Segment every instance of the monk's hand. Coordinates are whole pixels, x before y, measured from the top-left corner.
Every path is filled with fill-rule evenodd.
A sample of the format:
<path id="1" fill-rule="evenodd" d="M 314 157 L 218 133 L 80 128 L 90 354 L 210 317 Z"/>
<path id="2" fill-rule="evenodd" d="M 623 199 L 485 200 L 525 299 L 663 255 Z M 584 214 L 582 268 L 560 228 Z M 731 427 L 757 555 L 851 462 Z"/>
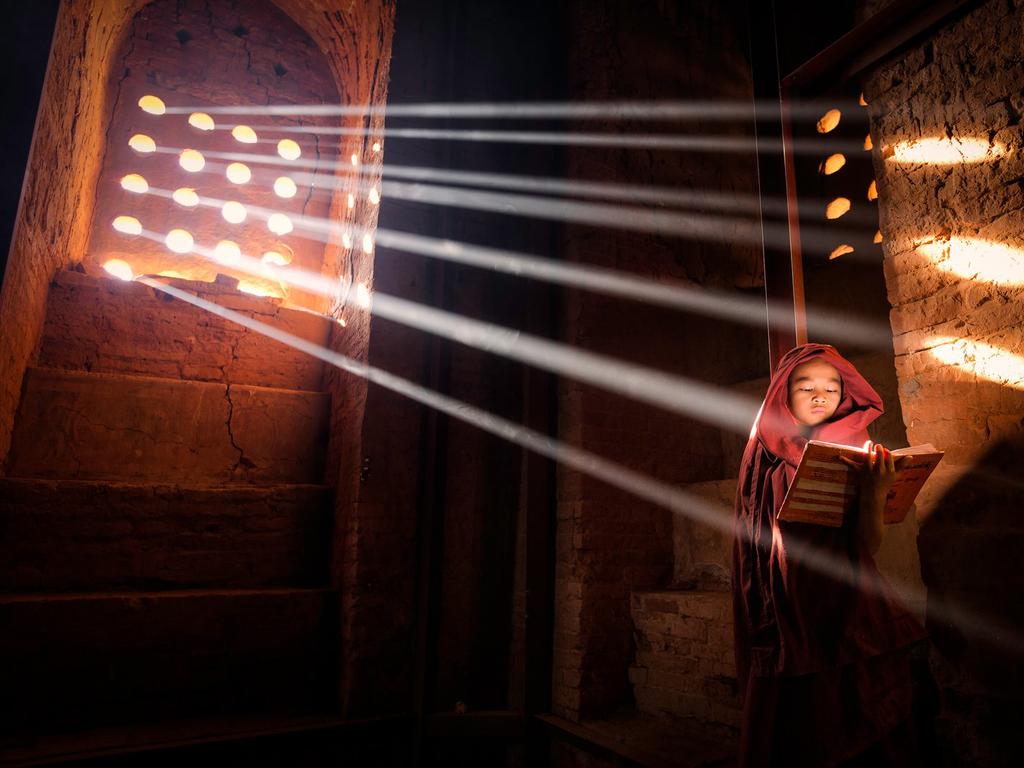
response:
<path id="1" fill-rule="evenodd" d="M 861 462 L 844 456 L 838 458 L 853 469 L 858 479 L 861 497 L 875 501 L 884 502 L 890 490 L 898 477 L 898 468 L 904 457 L 897 459 L 890 450 L 879 443 L 869 442 L 865 456 Z"/>
<path id="2" fill-rule="evenodd" d="M 884 535 L 883 512 L 887 495 L 896 480 L 899 463 L 892 453 L 882 445 L 877 443 L 869 443 L 865 457 L 861 462 L 842 456 L 841 460 L 853 469 L 858 477 L 860 502 L 857 523 L 858 538 L 871 554 L 877 552 Z"/>

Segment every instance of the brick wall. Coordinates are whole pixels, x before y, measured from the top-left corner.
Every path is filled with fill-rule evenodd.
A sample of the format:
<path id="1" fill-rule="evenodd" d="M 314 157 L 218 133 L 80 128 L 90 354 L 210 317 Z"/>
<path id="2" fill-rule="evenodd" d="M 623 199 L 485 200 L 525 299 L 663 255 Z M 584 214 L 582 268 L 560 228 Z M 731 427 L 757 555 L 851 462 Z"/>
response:
<path id="1" fill-rule="evenodd" d="M 672 575 L 672 521 L 669 513 L 589 478 L 562 471 L 558 483 L 553 701 L 555 713 L 573 719 L 597 718 L 630 701 L 628 670 L 635 654 L 629 593 L 667 585 Z M 577 3 L 569 5 L 569 98 L 573 100 L 658 99 L 749 99 L 751 87 L 743 43 L 730 4 L 698 3 L 683 8 L 664 4 Z M 708 382 L 728 384 L 763 374 L 755 350 L 763 345 L 762 336 L 750 328 L 571 291 L 566 300 L 564 339 L 570 344 Z M 560 438 L 670 482 L 683 483 L 724 478 L 719 428 L 564 380 L 559 396 Z M 760 285 L 760 253 L 752 244 L 705 241 L 574 225 L 566 228 L 566 258 L 574 262 L 612 267 L 657 280 L 686 281 L 696 286 L 742 289 Z M 756 188 L 752 156 L 739 154 L 572 149 L 567 151 L 568 177 L 746 195 Z M 573 126 L 571 130 L 649 132 L 742 137 L 750 126 L 722 123 L 647 124 L 633 120 L 596 125 L 593 121 Z M 720 349 L 745 350 L 740 354 L 717 354 Z M 714 216 L 714 209 L 694 212 Z"/>
<path id="2" fill-rule="evenodd" d="M 1020 496 L 1019 469 L 1024 453 L 1024 387 L 1022 381 L 1024 278 L 1019 268 L 1024 237 L 1024 166 L 1021 159 L 1024 74 L 1020 47 L 1024 34 L 1024 6 L 1018 1 L 990 0 L 935 32 L 929 38 L 875 71 L 865 83 L 874 139 L 885 266 L 902 407 L 910 443 L 933 442 L 948 454 L 922 495 L 917 508 L 918 542 L 934 648 L 932 666 L 942 691 L 939 735 L 949 764 L 1010 764 L 1009 711 L 1019 706 L 1024 676 L 1019 655 L 1022 580 L 1017 567 L 1024 531 L 1017 514 Z M 901 142 L 978 140 L 983 154 L 975 161 L 901 162 Z"/>

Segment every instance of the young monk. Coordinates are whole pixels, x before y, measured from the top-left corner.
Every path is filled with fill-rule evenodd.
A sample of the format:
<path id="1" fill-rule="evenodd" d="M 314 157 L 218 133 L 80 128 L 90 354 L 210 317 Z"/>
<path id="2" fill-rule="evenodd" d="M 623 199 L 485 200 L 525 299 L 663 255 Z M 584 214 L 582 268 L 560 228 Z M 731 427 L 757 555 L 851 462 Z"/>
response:
<path id="1" fill-rule="evenodd" d="M 777 515 L 809 438 L 861 447 L 869 440 L 866 427 L 882 413 L 882 401 L 865 379 L 831 345 L 809 344 L 790 351 L 778 364 L 743 456 L 736 499 L 733 556 L 733 593 L 738 684 L 744 701 L 739 766 L 877 766 L 914 764 L 911 713 L 910 647 L 925 636 L 925 630 L 900 603 L 878 572 L 873 557 L 883 537 L 882 510 L 886 494 L 896 476 L 891 452 L 871 443 L 864 462 L 855 468 L 860 477 L 858 511 L 839 528 L 777 521 Z"/>

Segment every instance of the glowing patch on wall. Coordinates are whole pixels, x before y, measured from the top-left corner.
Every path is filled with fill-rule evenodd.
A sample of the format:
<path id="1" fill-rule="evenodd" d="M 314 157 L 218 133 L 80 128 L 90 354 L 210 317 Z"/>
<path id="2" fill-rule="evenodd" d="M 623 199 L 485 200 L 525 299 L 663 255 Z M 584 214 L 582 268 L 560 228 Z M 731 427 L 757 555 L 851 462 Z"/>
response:
<path id="1" fill-rule="evenodd" d="M 826 219 L 832 220 L 837 219 L 844 215 L 850 210 L 851 204 L 850 199 L 843 197 L 837 197 L 828 204 L 826 208 L 825 215 Z"/>
<path id="2" fill-rule="evenodd" d="M 962 278 L 1004 286 L 1024 285 L 1024 251 L 1000 242 L 968 237 L 953 237 L 946 241 L 934 241 L 919 245 L 918 250 L 930 259 L 939 269 Z"/>
<path id="3" fill-rule="evenodd" d="M 172 194 L 172 199 L 180 205 L 191 208 L 199 204 L 199 198 L 194 189 L 183 187 L 175 190 Z"/>
<path id="4" fill-rule="evenodd" d="M 894 145 L 889 161 L 911 164 L 933 164 L 940 165 L 973 163 L 996 159 L 1006 152 L 1002 144 L 994 143 L 990 144 L 986 139 L 976 138 L 951 139 L 947 138 L 925 138 L 916 140 L 900 142 Z"/>
<path id="5" fill-rule="evenodd" d="M 301 155 L 301 149 L 298 143 L 290 139 L 283 139 L 278 142 L 277 151 L 280 157 L 287 160 L 293 160 L 298 159 Z"/>
<path id="6" fill-rule="evenodd" d="M 148 192 L 149 187 L 148 183 L 144 177 L 138 174 L 128 174 L 121 178 L 120 183 L 121 187 L 127 191 L 140 194 Z"/>
<path id="7" fill-rule="evenodd" d="M 138 106 L 145 112 L 149 114 L 159 116 L 165 114 L 166 110 L 166 105 L 158 96 L 148 94 L 141 97 L 138 102 Z"/>
<path id="8" fill-rule="evenodd" d="M 169 250 L 179 254 L 187 253 L 191 251 L 194 245 L 194 238 L 187 230 L 175 228 L 169 231 L 165 238 L 165 243 Z"/>
<path id="9" fill-rule="evenodd" d="M 1024 389 L 1024 357 L 993 345 L 966 339 L 958 339 L 950 337 L 935 337 L 928 342 L 933 345 L 927 350 L 933 357 L 946 364 L 958 366 L 982 379 L 1017 389 Z"/>
<path id="10" fill-rule="evenodd" d="M 839 125 L 841 118 L 841 111 L 837 109 L 832 109 L 825 112 L 817 122 L 816 127 L 818 133 L 827 133 L 833 130 Z"/>
<path id="11" fill-rule="evenodd" d="M 190 114 L 188 121 L 189 125 L 199 130 L 206 131 L 211 131 L 215 129 L 215 123 L 211 116 L 206 113 L 200 112 L 195 112 Z"/>
<path id="12" fill-rule="evenodd" d="M 216 245 L 214 251 L 214 258 L 222 264 L 236 264 L 241 258 L 241 250 L 237 243 L 230 240 L 221 240 Z"/>
<path id="13" fill-rule="evenodd" d="M 134 279 L 134 274 L 132 268 L 126 261 L 118 259 L 111 259 L 103 264 L 103 269 L 116 278 L 126 281 L 130 281 Z"/>
<path id="14" fill-rule="evenodd" d="M 236 184 L 244 184 L 249 182 L 252 177 L 252 172 L 244 163 L 236 162 L 232 162 L 226 168 L 226 176 L 229 181 Z"/>
<path id="15" fill-rule="evenodd" d="M 222 215 L 225 220 L 233 224 L 239 224 L 245 221 L 247 214 L 246 208 L 240 203 L 236 201 L 226 201 L 222 207 Z"/>
<path id="16" fill-rule="evenodd" d="M 277 178 L 273 184 L 273 188 L 276 195 L 282 198 L 288 199 L 294 197 L 297 192 L 297 187 L 295 183 L 291 178 L 282 176 Z"/>
<path id="17" fill-rule="evenodd" d="M 156 151 L 156 145 L 154 140 L 146 134 L 134 134 L 129 140 L 129 147 L 135 151 L 142 154 L 152 153 Z"/>
<path id="18" fill-rule="evenodd" d="M 205 166 L 205 159 L 201 152 L 194 149 L 184 149 L 179 156 L 179 165 L 185 170 L 189 172 L 194 173 L 201 171 Z"/>
<path id="19" fill-rule="evenodd" d="M 255 144 L 258 140 L 256 133 L 252 128 L 246 125 L 237 125 L 232 130 L 232 136 L 241 143 L 250 144 Z"/>
<path id="20" fill-rule="evenodd" d="M 115 218 L 112 223 L 113 228 L 120 233 L 130 235 L 139 235 L 142 231 L 142 226 L 138 219 L 132 216 L 122 215 Z"/>

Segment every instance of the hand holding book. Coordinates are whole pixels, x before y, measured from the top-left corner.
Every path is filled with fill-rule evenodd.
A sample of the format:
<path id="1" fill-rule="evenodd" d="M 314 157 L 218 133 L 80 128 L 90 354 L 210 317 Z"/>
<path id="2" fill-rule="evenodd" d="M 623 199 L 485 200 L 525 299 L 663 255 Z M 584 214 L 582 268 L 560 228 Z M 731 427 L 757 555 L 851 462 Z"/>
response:
<path id="1" fill-rule="evenodd" d="M 944 454 L 929 444 L 883 452 L 861 448 L 812 440 L 808 442 L 794 478 L 778 515 L 779 520 L 839 527 L 846 514 L 852 510 L 861 493 L 884 494 L 883 518 L 886 524 L 902 522 L 924 483 Z"/>

